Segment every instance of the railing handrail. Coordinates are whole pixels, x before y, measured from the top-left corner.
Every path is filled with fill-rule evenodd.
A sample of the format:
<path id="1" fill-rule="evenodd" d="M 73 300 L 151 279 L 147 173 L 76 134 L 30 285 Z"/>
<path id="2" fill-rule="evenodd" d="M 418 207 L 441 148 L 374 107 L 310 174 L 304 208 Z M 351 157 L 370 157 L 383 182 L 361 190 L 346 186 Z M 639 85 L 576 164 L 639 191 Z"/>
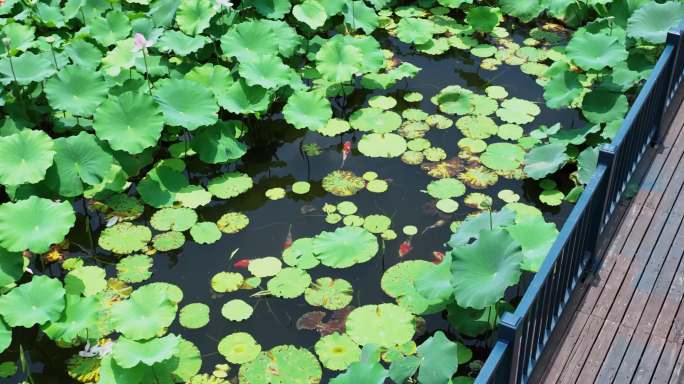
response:
<path id="1" fill-rule="evenodd" d="M 631 107 L 614 138 L 599 151 L 599 160 L 595 171 L 565 223 L 540 268 L 527 287 L 515 311 L 503 314 L 500 319 L 497 340 L 475 381 L 476 384 L 513 384 L 526 383 L 559 319 L 566 307 L 568 300 L 578 285 L 579 275 L 596 266 L 598 236 L 611 216 L 648 145 L 657 140 L 662 133 L 661 125 L 670 124 L 667 118 L 663 121 L 663 114 L 672 115 L 669 107 L 673 100 L 675 109 L 684 96 L 684 87 L 679 87 L 684 71 L 684 40 L 681 36 L 684 25 L 683 19 L 678 28 L 669 32 L 665 47 L 648 78 Z"/>

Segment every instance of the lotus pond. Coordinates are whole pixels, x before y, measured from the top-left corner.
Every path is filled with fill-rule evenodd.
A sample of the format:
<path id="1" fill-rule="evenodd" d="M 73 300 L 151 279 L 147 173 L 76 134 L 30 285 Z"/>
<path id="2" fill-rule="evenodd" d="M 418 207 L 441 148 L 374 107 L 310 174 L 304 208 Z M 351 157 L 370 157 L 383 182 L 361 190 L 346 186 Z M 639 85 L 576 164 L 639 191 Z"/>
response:
<path id="1" fill-rule="evenodd" d="M 124 0 L 1 0 L 0 82 L 0 381 L 10 383 L 167 383 L 220 384 L 471 383 L 494 342 L 499 315 L 514 308 L 596 167 L 598 147 L 611 139 L 662 49 L 667 30 L 684 16 L 684 4 L 643 0 L 423 0 L 408 2 L 384 0 Z"/>

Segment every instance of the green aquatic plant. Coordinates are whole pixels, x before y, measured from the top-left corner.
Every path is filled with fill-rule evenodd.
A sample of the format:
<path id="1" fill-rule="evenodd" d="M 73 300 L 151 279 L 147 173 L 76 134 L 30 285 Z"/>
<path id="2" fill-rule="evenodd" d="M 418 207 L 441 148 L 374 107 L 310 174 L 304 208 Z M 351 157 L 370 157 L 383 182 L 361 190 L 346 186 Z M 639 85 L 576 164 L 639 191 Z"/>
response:
<path id="1" fill-rule="evenodd" d="M 358 263 L 362 263 L 371 259 L 375 256 L 379 249 L 377 240 L 373 234 L 366 229 L 353 227 L 337 228 L 334 232 L 322 232 L 313 239 L 312 248 L 312 252 L 321 262 L 324 265 L 335 268 L 346 268 Z"/>
<path id="2" fill-rule="evenodd" d="M 10 202 L 0 205 L 0 246 L 10 251 L 18 251 L 29 250 L 40 253 L 48 251 L 51 244 L 61 243 L 76 221 L 74 210 L 69 202 L 56 202 L 46 199 L 32 196 L 27 199 L 14 202 Z"/>

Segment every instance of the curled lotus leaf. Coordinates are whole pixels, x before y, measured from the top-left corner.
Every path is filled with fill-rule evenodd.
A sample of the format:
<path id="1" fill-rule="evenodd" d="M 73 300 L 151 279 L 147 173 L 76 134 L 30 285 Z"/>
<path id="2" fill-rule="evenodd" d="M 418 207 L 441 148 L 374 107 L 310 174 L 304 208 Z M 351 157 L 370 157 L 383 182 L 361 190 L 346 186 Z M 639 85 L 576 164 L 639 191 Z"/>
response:
<path id="1" fill-rule="evenodd" d="M 223 53 L 231 57 L 237 57 L 238 60 L 249 59 L 264 55 L 270 55 L 275 54 L 278 50 L 279 38 L 266 20 L 251 20 L 249 21 L 233 24 L 226 34 L 221 37 L 221 48 Z"/>
<path id="2" fill-rule="evenodd" d="M 543 178 L 559 170 L 569 159 L 566 153 L 566 145 L 562 143 L 553 143 L 534 147 L 525 157 L 525 165 L 524 170 L 527 175 L 533 179 L 538 180 Z"/>
<path id="3" fill-rule="evenodd" d="M 191 228 L 197 221 L 197 214 L 194 210 L 187 208 L 164 208 L 155 212 L 150 219 L 150 223 L 153 228 L 160 231 L 166 231 L 170 230 L 179 231 L 185 231 Z"/>
<path id="4" fill-rule="evenodd" d="M 0 62 L 0 83 L 7 84 L 15 80 L 19 85 L 26 85 L 35 82 L 41 82 L 55 73 L 54 65 L 50 57 L 49 53 L 45 52 L 40 54 L 35 54 L 28 51 L 11 58 L 7 54 Z M 8 27 L 4 25 L 3 29 Z"/>
<path id="5" fill-rule="evenodd" d="M 434 104 L 438 106 L 441 112 L 448 114 L 464 115 L 473 112 L 472 97 L 473 93 L 471 91 L 456 85 L 452 86 L 449 86 L 443 89 L 435 96 L 431 100 Z"/>
<path id="6" fill-rule="evenodd" d="M 335 333 L 322 337 L 315 345 L 315 351 L 324 367 L 331 370 L 341 371 L 347 369 L 350 364 L 359 361 L 361 357 L 361 348 L 346 334 Z"/>
<path id="7" fill-rule="evenodd" d="M 29 328 L 37 324 L 43 324 L 49 321 L 56 321 L 59 317 L 65 307 L 65 291 L 60 281 L 56 279 L 45 276 L 34 276 L 30 282 L 21 285 L 13 289 L 0 297 L 0 314 L 6 323 L 12 327 L 24 327 Z"/>
<path id="8" fill-rule="evenodd" d="M 322 181 L 322 186 L 325 191 L 340 197 L 352 196 L 365 187 L 365 181 L 360 177 L 350 171 L 336 170 L 324 177 Z"/>
<path id="9" fill-rule="evenodd" d="M 10 252 L 0 246 L 0 286 L 4 287 L 17 281 L 24 274 L 24 259 L 21 252 Z"/>
<path id="10" fill-rule="evenodd" d="M 11 186 L 27 183 L 36 183 L 44 179 L 47 171 L 53 163 L 55 153 L 53 141 L 44 131 L 25 129 L 7 136 L 0 137 L 0 184 Z"/>
<path id="11" fill-rule="evenodd" d="M 623 94 L 603 89 L 596 89 L 585 95 L 582 104 L 582 112 L 585 118 L 591 122 L 596 124 L 601 123 L 606 123 L 622 119 L 627 112 L 629 108 L 627 97 Z"/>
<path id="12" fill-rule="evenodd" d="M 241 122 L 230 120 L 232 121 L 220 122 L 213 126 L 201 128 L 194 137 L 191 144 L 193 149 L 197 152 L 200 159 L 206 163 L 215 164 L 233 161 L 238 159 L 245 154 L 247 148 L 245 144 L 236 139 L 245 129 Z"/>
<path id="13" fill-rule="evenodd" d="M 233 234 L 238 232 L 245 228 L 249 223 L 249 218 L 242 213 L 236 212 L 229 212 L 221 216 L 222 217 L 216 222 L 218 228 L 223 232 L 229 234 Z"/>
<path id="14" fill-rule="evenodd" d="M 319 384 L 322 376 L 322 370 L 319 363 L 314 355 L 306 349 L 297 347 L 292 345 L 281 345 L 273 348 L 267 352 L 261 352 L 256 358 L 240 367 L 239 374 L 239 382 L 245 384 Z"/>
<path id="15" fill-rule="evenodd" d="M 162 81 L 154 95 L 163 113 L 166 124 L 174 126 L 180 126 L 192 131 L 202 126 L 212 125 L 218 121 L 218 105 L 213 93 L 208 89 L 190 80 L 184 79 L 170 79 Z"/>
<path id="16" fill-rule="evenodd" d="M 461 181 L 467 185 L 472 188 L 479 189 L 484 189 L 497 183 L 499 178 L 497 174 L 485 167 L 481 166 L 475 166 L 466 168 L 465 172 L 460 173 L 458 177 Z"/>
<path id="17" fill-rule="evenodd" d="M 495 143 L 488 146 L 484 153 L 481 156 L 482 164 L 491 169 L 498 171 L 511 171 L 520 167 L 524 160 L 525 152 L 520 146 L 509 143 Z"/>
<path id="18" fill-rule="evenodd" d="M 209 181 L 207 188 L 210 193 L 216 197 L 223 199 L 232 198 L 244 193 L 253 187 L 253 181 L 249 175 L 238 172 L 230 172 Z"/>
<path id="19" fill-rule="evenodd" d="M 178 194 L 185 190 L 189 185 L 187 178 L 184 172 L 185 166 L 184 162 L 179 159 L 169 159 L 158 162 L 137 185 L 137 190 L 140 195 L 142 200 L 147 204 L 156 208 L 171 206 L 178 198 Z"/>
<path id="20" fill-rule="evenodd" d="M 152 244 L 154 248 L 161 252 L 165 252 L 178 249 L 182 247 L 185 242 L 185 237 L 182 232 L 174 231 L 170 231 L 155 235 L 152 239 Z"/>
<path id="21" fill-rule="evenodd" d="M 96 266 L 79 266 L 68 273 L 64 279 L 65 287 L 68 294 L 77 295 L 81 294 L 84 296 L 92 296 L 104 290 L 107 286 L 105 279 L 106 274 L 104 270 Z"/>
<path id="22" fill-rule="evenodd" d="M 306 302 L 313 306 L 320 306 L 329 310 L 336 310 L 344 308 L 351 303 L 352 297 L 352 286 L 347 280 L 341 279 L 335 279 L 328 277 L 323 277 L 315 280 L 305 291 L 305 298 Z"/>
<path id="23" fill-rule="evenodd" d="M 273 55 L 269 56 L 260 56 L 255 58 L 243 59 L 239 64 L 239 73 L 249 86 L 260 86 L 266 89 L 276 90 L 288 84 L 297 76 L 293 69 L 287 65 L 278 56 Z"/>
<path id="24" fill-rule="evenodd" d="M 684 5 L 674 1 L 669 1 L 662 3 L 650 2 L 646 2 L 633 13 L 628 20 L 627 31 L 627 35 L 633 38 L 639 38 L 654 44 L 663 44 L 666 40 L 667 32 L 672 28 L 677 26 L 684 14 Z"/>
<path id="25" fill-rule="evenodd" d="M 283 115 L 288 123 L 292 124 L 295 128 L 302 129 L 307 128 L 314 131 L 324 127 L 332 117 L 332 111 L 330 103 L 327 99 L 314 92 L 307 92 L 299 91 L 290 96 L 283 110 Z"/>
<path id="26" fill-rule="evenodd" d="M 466 22 L 478 32 L 487 33 L 491 32 L 499 23 L 500 19 L 502 18 L 500 10 L 494 7 L 478 6 L 469 9 L 466 18 Z"/>
<path id="27" fill-rule="evenodd" d="M 370 157 L 381 157 L 388 158 L 397 157 L 404 153 L 407 148 L 405 139 L 398 135 L 393 133 L 387 133 L 383 134 L 379 133 L 371 133 L 363 136 L 359 142 L 358 146 L 358 150 L 363 154 Z"/>
<path id="28" fill-rule="evenodd" d="M 123 336 L 117 340 L 112 349 L 112 355 L 116 362 L 120 367 L 129 369 L 134 367 L 139 364 L 147 366 L 151 366 L 169 359 L 177 353 L 180 340 L 179 336 L 171 334 L 163 337 L 155 338 L 149 340 L 139 341 L 131 340 Z"/>
<path id="29" fill-rule="evenodd" d="M 533 216 L 525 218 L 516 224 L 506 229 L 513 239 L 519 243 L 522 248 L 523 258 L 521 264 L 521 269 L 533 272 L 537 272 L 541 266 L 549 251 L 558 236 L 558 231 L 554 223 L 548 223 L 540 216 Z"/>
<path id="30" fill-rule="evenodd" d="M 618 37 L 600 33 L 592 33 L 585 31 L 575 33 L 566 47 L 566 51 L 569 58 L 573 60 L 579 67 L 585 70 L 601 70 L 606 67 L 612 67 L 624 61 L 629 57 L 623 41 L 622 43 Z"/>
<path id="31" fill-rule="evenodd" d="M 424 276 L 432 270 L 434 264 L 424 260 L 411 260 L 396 264 L 385 271 L 381 279 L 380 285 L 384 293 L 397 300 L 398 304 L 412 313 L 418 314 L 422 314 L 427 312 L 431 313 L 442 308 L 439 304 L 442 300 L 438 298 L 432 300 L 421 295 L 416 286 L 416 281 Z"/>
<path id="32" fill-rule="evenodd" d="M 346 323 L 346 332 L 358 345 L 374 344 L 388 348 L 411 341 L 415 332 L 415 325 L 413 315 L 405 309 L 395 304 L 386 303 L 377 305 L 367 305 L 354 309 L 347 318 Z"/>
<path id="33" fill-rule="evenodd" d="M 374 235 L 365 229 L 356 227 L 344 227 L 336 229 L 334 232 L 323 232 L 314 238 L 313 243 L 313 252 L 322 264 L 334 268 L 346 268 L 358 263 L 366 262 L 375 256 L 379 249 L 377 240 Z"/>
<path id="34" fill-rule="evenodd" d="M 296 5 L 292 8 L 292 15 L 299 21 L 307 25 L 314 30 L 324 25 L 325 22 L 328 16 L 325 7 L 317 0 L 305 0 L 301 3 Z"/>
<path id="35" fill-rule="evenodd" d="M 290 267 L 282 269 L 272 278 L 268 281 L 267 286 L 268 291 L 274 296 L 281 298 L 295 298 L 303 294 L 311 282 L 311 277 L 306 271 L 296 268 Z"/>
<path id="36" fill-rule="evenodd" d="M 31 195 L 28 199 L 5 203 L 0 205 L 0 247 L 13 252 L 28 250 L 38 253 L 47 252 L 51 244 L 61 243 L 75 223 L 76 219 L 74 211 L 70 203 L 66 201 L 60 203 Z"/>
<path id="37" fill-rule="evenodd" d="M 357 45 L 353 44 L 353 38 L 338 34 L 327 40 L 316 54 L 317 69 L 325 80 L 331 83 L 342 83 L 351 80 L 353 75 L 361 71 L 364 59 L 362 50 Z"/>
<path id="38" fill-rule="evenodd" d="M 235 364 L 244 364 L 256 359 L 261 351 L 261 347 L 250 334 L 243 332 L 237 332 L 226 336 L 220 341 L 218 347 L 219 353 L 225 357 L 228 362 Z"/>
<path id="39" fill-rule="evenodd" d="M 224 272 L 226 271 L 215 274 L 212 278 L 210 283 L 213 290 L 217 292 L 222 293 L 234 292 L 240 288 L 244 281 L 244 277 L 240 273 L 234 272 Z"/>
<path id="40" fill-rule="evenodd" d="M 400 127 L 402 120 L 400 116 L 396 113 L 391 111 L 386 111 L 379 108 L 369 107 L 371 108 L 363 108 L 356 111 L 350 116 L 350 123 L 353 128 L 358 130 L 367 132 L 386 133 L 392 132 Z"/>
<path id="41" fill-rule="evenodd" d="M 144 249 L 147 244 L 152 238 L 152 234 L 148 227 L 134 224 L 127 222 L 122 222 L 109 227 L 102 231 L 98 240 L 98 245 L 104 249 L 119 254 L 129 254 Z"/>

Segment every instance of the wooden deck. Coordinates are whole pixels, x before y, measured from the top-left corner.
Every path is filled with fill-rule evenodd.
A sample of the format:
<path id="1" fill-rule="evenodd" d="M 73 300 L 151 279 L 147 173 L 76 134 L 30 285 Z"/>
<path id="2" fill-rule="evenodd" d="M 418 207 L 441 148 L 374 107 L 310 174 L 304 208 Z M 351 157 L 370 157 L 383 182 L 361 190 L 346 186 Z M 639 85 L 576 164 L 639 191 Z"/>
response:
<path id="1" fill-rule="evenodd" d="M 684 108 L 682 106 L 662 143 L 643 163 L 641 184 L 635 197 L 624 204 L 621 215 L 611 223 L 613 229 L 604 241 L 602 264 L 598 273 L 591 277 L 575 296 L 567 314 L 554 333 L 545 356 L 531 381 L 541 383 L 667 383 L 671 384 L 684 383 L 684 163 Z"/>

